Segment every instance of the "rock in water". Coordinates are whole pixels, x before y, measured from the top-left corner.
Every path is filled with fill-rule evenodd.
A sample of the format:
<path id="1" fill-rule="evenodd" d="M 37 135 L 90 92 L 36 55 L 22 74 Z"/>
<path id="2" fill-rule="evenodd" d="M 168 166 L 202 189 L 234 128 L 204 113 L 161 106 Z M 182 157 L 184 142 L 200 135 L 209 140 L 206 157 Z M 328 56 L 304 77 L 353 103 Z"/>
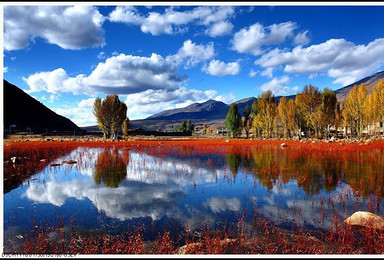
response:
<path id="1" fill-rule="evenodd" d="M 384 229 L 384 218 L 381 217 L 370 212 L 361 211 L 357 211 L 349 217 L 343 221 L 345 222 L 343 223 L 353 226 L 367 227 L 370 226 L 374 228 L 380 229 Z"/>

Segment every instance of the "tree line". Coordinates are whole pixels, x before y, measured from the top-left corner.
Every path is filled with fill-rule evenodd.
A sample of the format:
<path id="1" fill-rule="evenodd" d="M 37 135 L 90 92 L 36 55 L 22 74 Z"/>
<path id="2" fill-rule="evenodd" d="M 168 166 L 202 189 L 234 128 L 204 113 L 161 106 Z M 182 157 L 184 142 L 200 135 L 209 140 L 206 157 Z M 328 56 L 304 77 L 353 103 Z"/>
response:
<path id="1" fill-rule="evenodd" d="M 278 101 L 271 91 L 267 91 L 263 93 L 253 102 L 252 107 L 246 106 L 243 115 L 239 115 L 237 104 L 233 102 L 230 106 L 225 121 L 225 126 L 230 137 L 239 137 L 243 129 L 247 139 L 251 130 L 256 138 L 292 138 L 297 137 L 314 138 L 328 138 L 337 134 L 340 128 L 345 136 L 361 138 L 365 132 L 370 136 L 379 134 L 384 131 L 384 80 L 380 80 L 371 93 L 368 94 L 366 85 L 362 83 L 354 86 L 343 102 L 337 101 L 335 92 L 326 88 L 321 92 L 317 87 L 310 85 L 306 85 L 302 92 L 298 93 L 294 99 L 283 97 Z"/>

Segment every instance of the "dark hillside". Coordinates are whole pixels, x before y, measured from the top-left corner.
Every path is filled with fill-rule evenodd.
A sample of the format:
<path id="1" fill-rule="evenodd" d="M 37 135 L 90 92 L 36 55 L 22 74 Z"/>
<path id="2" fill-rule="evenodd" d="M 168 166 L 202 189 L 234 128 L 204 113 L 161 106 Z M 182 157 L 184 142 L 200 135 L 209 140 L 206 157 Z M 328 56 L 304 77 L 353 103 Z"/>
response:
<path id="1" fill-rule="evenodd" d="M 4 131 L 9 131 L 10 125 L 17 125 L 11 130 L 28 131 L 31 127 L 31 131 L 37 133 L 57 131 L 82 131 L 79 127 L 66 117 L 59 115 L 32 97 L 16 86 L 5 80 L 3 82 L 3 94 L 4 102 L 3 110 L 4 120 Z"/>

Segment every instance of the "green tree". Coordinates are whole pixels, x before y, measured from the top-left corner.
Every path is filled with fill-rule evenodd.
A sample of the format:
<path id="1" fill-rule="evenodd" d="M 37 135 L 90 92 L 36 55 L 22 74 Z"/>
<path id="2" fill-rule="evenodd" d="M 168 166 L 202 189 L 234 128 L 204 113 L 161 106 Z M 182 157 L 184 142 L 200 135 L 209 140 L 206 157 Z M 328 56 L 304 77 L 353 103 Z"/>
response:
<path id="1" fill-rule="evenodd" d="M 226 116 L 225 123 L 225 127 L 226 127 L 228 131 L 228 135 L 232 137 L 233 138 L 241 135 L 241 124 L 242 126 L 241 116 L 238 111 L 238 108 L 236 103 L 232 103 L 229 108 L 228 112 Z"/>
<path id="2" fill-rule="evenodd" d="M 98 124 L 99 128 L 103 133 L 105 138 L 110 138 L 112 133 L 118 132 L 127 116 L 127 107 L 125 103 L 120 101 L 118 95 L 114 94 L 115 95 L 109 95 L 103 100 L 97 97 L 94 103 L 94 107 L 93 112 L 96 117 Z"/>
<path id="3" fill-rule="evenodd" d="M 192 132 L 194 132 L 195 127 L 193 123 L 192 125 L 192 121 L 189 119 L 187 122 L 186 126 L 186 130 Z"/>
<path id="4" fill-rule="evenodd" d="M 229 167 L 230 170 L 233 175 L 236 176 L 237 173 L 242 161 L 242 157 L 240 153 L 232 152 L 227 154 L 226 155 L 226 162 Z"/>
<path id="5" fill-rule="evenodd" d="M 249 136 L 249 133 L 251 125 L 251 119 L 250 114 L 251 116 L 251 111 L 248 105 L 247 104 L 243 113 L 244 118 L 243 125 L 246 135 L 247 140 Z"/>
<path id="6" fill-rule="evenodd" d="M 186 121 L 182 121 L 179 125 L 178 124 L 177 131 L 182 132 L 186 131 L 187 129 L 187 125 Z"/>

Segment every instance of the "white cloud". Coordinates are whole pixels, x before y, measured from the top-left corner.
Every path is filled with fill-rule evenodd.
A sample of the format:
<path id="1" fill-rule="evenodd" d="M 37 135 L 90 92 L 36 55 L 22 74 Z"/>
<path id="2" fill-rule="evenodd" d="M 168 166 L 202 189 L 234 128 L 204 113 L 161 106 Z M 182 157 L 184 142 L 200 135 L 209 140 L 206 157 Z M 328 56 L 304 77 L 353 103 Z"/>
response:
<path id="1" fill-rule="evenodd" d="M 207 67 L 206 65 L 201 69 L 208 74 L 216 76 L 235 75 L 239 74 L 240 68 L 239 63 L 237 62 L 224 63 L 224 62 L 217 60 L 212 60 Z"/>
<path id="2" fill-rule="evenodd" d="M 157 54 L 153 54 L 149 57 L 136 56 L 120 54 L 109 58 L 104 62 L 100 62 L 89 76 L 81 74 L 71 78 L 64 69 L 60 68 L 50 72 L 38 72 L 24 79 L 30 88 L 29 92 L 45 91 L 52 93 L 69 92 L 75 94 L 87 94 L 91 96 L 95 96 L 99 93 L 112 94 L 126 94 L 142 92 L 151 89 L 166 89 L 170 90 L 178 89 L 180 84 L 187 78 L 185 76 L 178 74 L 176 65 Z"/>
<path id="3" fill-rule="evenodd" d="M 383 52 L 384 54 L 384 38 L 379 38 L 366 45 L 357 45 L 342 39 L 331 39 L 323 43 L 306 47 L 298 46 L 291 51 L 275 49 L 265 54 L 254 63 L 265 68 L 283 66 L 286 73 L 303 74 L 310 74 L 320 72 L 327 72 L 330 77 L 335 78 L 334 83 L 339 83 L 345 85 L 352 83 L 357 80 L 369 75 L 384 65 Z"/>
<path id="4" fill-rule="evenodd" d="M 7 73 L 8 71 L 8 67 L 3 67 L 3 73 Z"/>
<path id="5" fill-rule="evenodd" d="M 273 72 L 274 68 L 273 67 L 269 67 L 267 68 L 259 74 L 262 76 L 264 76 L 269 78 L 273 78 Z"/>
<path id="6" fill-rule="evenodd" d="M 137 119 L 134 115 L 148 116 L 160 112 L 164 110 L 177 108 L 184 107 L 191 104 L 196 102 L 201 103 L 214 98 L 217 93 L 216 91 L 212 90 L 203 91 L 194 89 L 188 89 L 184 87 L 181 87 L 173 91 L 161 90 L 148 90 L 144 92 L 127 95 L 126 101 L 125 101 L 128 107 L 128 115 L 130 119 Z"/>
<path id="7" fill-rule="evenodd" d="M 70 108 L 59 108 L 53 109 L 55 112 L 61 115 L 71 119 L 76 125 L 81 126 L 88 126 L 97 124 L 95 116 L 93 114 L 93 105 L 95 98 L 90 98 L 88 99 L 84 99 L 82 100 L 74 106 Z"/>
<path id="8" fill-rule="evenodd" d="M 252 68 L 249 73 L 250 78 L 251 77 L 255 77 L 257 75 L 258 71 L 254 71 Z"/>
<path id="9" fill-rule="evenodd" d="M 87 149 L 81 147 L 56 161 L 60 162 L 70 159 L 77 161 L 75 172 L 83 175 L 81 179 L 74 180 L 70 178 L 58 179 L 55 174 L 44 179 L 44 183 L 38 182 L 32 182 L 22 195 L 38 203 L 49 203 L 56 206 L 63 206 L 69 198 L 74 198 L 78 200 L 89 199 L 99 211 L 103 211 L 109 217 L 118 219 L 122 221 L 142 217 L 151 217 L 154 221 L 166 216 L 176 218 L 183 224 L 191 221 L 199 225 L 206 216 L 216 220 L 216 216 L 205 212 L 199 212 L 192 203 L 184 205 L 192 211 L 181 211 L 177 206 L 179 199 L 188 196 L 185 188 L 194 183 L 214 183 L 218 178 L 223 178 L 225 174 L 221 167 L 214 171 L 205 167 L 196 166 L 192 160 L 183 160 L 179 158 L 166 158 L 153 156 L 141 153 L 128 152 L 129 161 L 126 171 L 126 177 L 119 182 L 117 188 L 109 188 L 102 183 L 98 185 L 94 182 L 93 177 L 96 161 L 103 148 Z M 240 202 L 236 198 L 224 199 L 221 203 L 219 197 L 215 207 L 215 198 L 211 203 L 215 210 L 237 210 Z M 197 212 L 200 216 L 195 220 Z M 90 160 L 80 160 L 85 157 Z"/>
<path id="10" fill-rule="evenodd" d="M 102 25 L 105 19 L 98 11 L 95 7 L 83 5 L 78 5 L 74 6 L 4 6 L 4 46 L 5 50 L 13 50 L 22 49 L 28 46 L 31 40 L 37 37 L 41 37 L 51 44 L 55 44 L 64 49 L 69 49 L 76 50 L 88 47 L 94 47 L 103 46 L 105 43 Z"/>
<path id="11" fill-rule="evenodd" d="M 232 49 L 237 51 L 240 53 L 247 53 L 255 55 L 259 55 L 263 53 L 262 46 L 274 45 L 282 43 L 289 37 L 293 36 L 293 32 L 297 27 L 296 23 L 290 22 L 284 22 L 286 23 L 275 24 L 265 27 L 261 23 L 256 23 L 247 28 L 244 28 L 237 32 L 235 34 L 232 40 Z"/>
<path id="12" fill-rule="evenodd" d="M 83 94 L 94 97 L 100 94 L 118 94 L 120 97 L 125 99 L 128 107 L 128 118 L 133 119 L 144 118 L 167 109 L 178 108 L 186 106 L 196 102 L 202 102 L 215 98 L 217 92 L 213 90 L 208 90 L 204 91 L 193 89 L 189 89 L 182 85 L 186 81 L 186 76 L 180 75 L 177 71 L 177 66 L 170 58 L 164 58 L 157 54 L 153 54 L 149 57 L 144 57 L 121 54 L 117 56 L 113 56 L 98 64 L 89 76 L 81 74 L 73 77 L 69 76 L 65 70 L 61 68 L 48 72 L 39 72 L 29 76 L 27 78 L 23 78 L 30 88 L 27 93 L 40 92 L 45 92 L 53 94 L 52 98 L 61 93 Z M 72 109 L 57 108 L 56 112 L 71 119 L 77 124 L 82 126 L 90 125 L 94 122 L 92 112 L 92 107 L 76 107 Z M 181 53 L 185 59 L 197 58 L 189 63 L 197 62 L 198 54 L 207 49 L 187 42 L 186 46 Z"/>
<path id="13" fill-rule="evenodd" d="M 215 56 L 214 46 L 212 42 L 211 42 L 204 46 L 203 44 L 198 45 L 194 43 L 189 39 L 189 40 L 184 41 L 183 45 L 178 51 L 175 55 L 171 55 L 167 57 L 168 60 L 176 62 L 178 64 L 180 64 L 184 62 L 186 68 L 192 67 L 199 63 L 200 62 L 210 59 Z"/>
<path id="14" fill-rule="evenodd" d="M 210 28 L 206 30 L 206 34 L 212 37 L 214 37 L 228 35 L 232 32 L 233 26 L 232 24 L 227 21 L 220 21 L 220 22 L 213 24 Z"/>
<path id="15" fill-rule="evenodd" d="M 31 75 L 26 78 L 24 76 L 23 79 L 28 85 L 31 88 L 25 92 L 30 93 L 36 92 L 45 91 L 49 93 L 62 93 L 69 92 L 75 94 L 85 94 L 83 93 L 91 94 L 94 92 L 89 87 L 84 84 L 85 75 L 80 74 L 75 77 L 70 77 L 64 69 L 60 68 L 50 72 L 39 72 Z"/>
<path id="16" fill-rule="evenodd" d="M 129 6 L 117 6 L 109 15 L 109 20 L 112 22 L 121 22 L 126 24 L 139 26 L 142 32 L 154 35 L 182 33 L 188 30 L 188 24 L 193 23 L 197 25 L 207 26 L 206 33 L 213 37 L 225 35 L 232 29 L 231 25 L 228 21 L 228 19 L 234 16 L 234 7 L 224 6 L 204 6 L 195 8 L 184 12 L 176 11 L 174 7 L 166 8 L 163 14 L 153 11 L 149 12 L 146 16 L 139 13 L 137 8 Z"/>
<path id="17" fill-rule="evenodd" d="M 294 40 L 294 44 L 299 45 L 307 45 L 310 41 L 309 37 L 308 36 L 308 30 L 305 31 L 300 33 L 299 33 L 295 36 Z"/>
<path id="18" fill-rule="evenodd" d="M 225 210 L 235 211 L 239 211 L 241 206 L 241 201 L 237 198 L 214 197 L 213 197 L 204 202 L 204 205 L 210 208 L 213 212 L 217 213 L 227 211 Z"/>
<path id="19" fill-rule="evenodd" d="M 214 100 L 223 102 L 223 103 L 227 104 L 231 104 L 236 101 L 236 99 L 235 95 L 231 92 L 232 93 L 220 95 L 215 97 Z"/>
<path id="20" fill-rule="evenodd" d="M 51 94 L 49 97 L 49 102 L 52 103 L 56 100 L 58 100 L 61 95 L 60 94 L 56 95 L 55 94 Z"/>
<path id="21" fill-rule="evenodd" d="M 265 92 L 266 91 L 271 90 L 275 96 L 280 95 L 284 95 L 290 92 L 292 92 L 292 90 L 296 90 L 297 89 L 292 89 L 285 85 L 290 82 L 290 78 L 288 76 L 284 76 L 280 78 L 275 77 L 270 81 L 261 85 L 260 88 L 261 90 Z"/>
<path id="22" fill-rule="evenodd" d="M 99 52 L 97 56 L 98 59 L 105 59 L 105 52 Z"/>

